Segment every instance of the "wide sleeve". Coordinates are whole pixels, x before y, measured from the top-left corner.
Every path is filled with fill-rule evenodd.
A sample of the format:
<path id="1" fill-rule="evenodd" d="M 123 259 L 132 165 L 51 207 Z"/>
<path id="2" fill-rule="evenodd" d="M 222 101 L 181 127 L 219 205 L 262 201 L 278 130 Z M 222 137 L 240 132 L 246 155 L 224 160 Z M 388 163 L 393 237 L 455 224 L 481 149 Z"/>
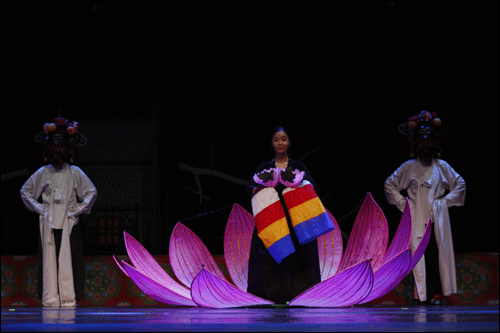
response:
<path id="1" fill-rule="evenodd" d="M 410 165 L 409 160 L 400 166 L 394 173 L 387 178 L 384 184 L 384 189 L 386 198 L 389 204 L 396 205 L 399 210 L 403 211 L 406 204 L 406 199 L 400 192 L 408 187 L 411 180 L 409 174 Z"/>
<path id="2" fill-rule="evenodd" d="M 309 181 L 312 185 L 316 192 L 318 192 L 317 185 L 310 173 L 308 169 L 302 162 L 296 161 L 295 161 L 293 166 L 292 169 L 297 169 L 301 171 L 304 171 L 304 178 L 302 179 Z"/>
<path id="3" fill-rule="evenodd" d="M 455 206 L 463 206 L 465 201 L 466 185 L 464 179 L 446 162 L 440 161 L 442 175 L 444 179 L 444 187 L 450 191 L 443 199 L 445 200 L 448 207 Z"/>
<path id="4" fill-rule="evenodd" d="M 70 212 L 75 216 L 82 214 L 89 214 L 94 203 L 97 198 L 97 189 L 85 173 L 79 168 L 73 166 L 74 170 L 73 174 L 74 174 L 76 182 L 75 187 L 77 196 L 80 201 Z"/>
<path id="5" fill-rule="evenodd" d="M 43 212 L 43 204 L 37 201 L 41 194 L 42 190 L 43 169 L 41 168 L 32 175 L 28 179 L 21 188 L 20 192 L 22 200 L 26 208 L 30 211 L 37 213 L 42 216 Z"/>

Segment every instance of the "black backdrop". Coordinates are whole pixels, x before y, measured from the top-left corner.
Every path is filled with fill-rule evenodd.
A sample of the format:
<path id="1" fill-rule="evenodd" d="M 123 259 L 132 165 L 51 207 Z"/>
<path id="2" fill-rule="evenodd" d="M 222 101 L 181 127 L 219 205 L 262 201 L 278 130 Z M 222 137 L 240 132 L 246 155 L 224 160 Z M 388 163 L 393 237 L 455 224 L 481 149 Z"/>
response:
<path id="1" fill-rule="evenodd" d="M 110 196 L 133 196 L 135 191 L 154 206 L 144 241 L 151 253 L 162 254 L 168 250 L 168 238 L 175 223 L 182 220 L 206 241 L 213 253 L 221 253 L 224 227 L 230 208 L 194 219 L 188 218 L 239 203 L 251 210 L 243 186 L 214 176 L 200 177 L 205 199 L 200 203 L 194 176 L 179 168 L 179 164 L 215 170 L 240 179 L 249 179 L 259 164 L 272 157 L 269 136 L 276 125 L 289 127 L 292 141 L 291 158 L 303 159 L 318 184 L 318 193 L 348 235 L 361 201 L 369 191 L 386 214 L 393 234 L 401 215 L 395 207 L 387 204 L 383 191 L 384 180 L 410 156 L 407 139 L 396 130 L 399 124 L 424 109 L 437 113 L 454 132 L 442 141 L 443 157 L 467 182 L 466 206 L 450 210 L 456 252 L 498 252 L 498 152 L 498 1 L 427 2 L 411 1 L 318 1 L 260 2 L 176 1 L 170 2 L 2 1 L 1 61 L 2 173 L 2 254 L 36 254 L 37 217 L 23 208 L 18 191 L 28 176 L 42 166 L 41 150 L 32 137 L 62 109 L 64 117 L 81 122 L 81 132 L 93 139 L 78 151 L 78 165 L 91 174 L 100 194 L 96 207 L 106 207 L 106 186 L 116 187 Z M 105 180 L 118 175 L 92 170 L 95 155 L 110 164 L 116 159 L 145 161 L 141 179 L 127 188 Z M 103 139 L 94 132 L 107 130 L 113 133 Z M 145 139 L 127 140 L 138 135 L 135 124 Z M 114 156 L 117 150 L 128 156 Z"/>

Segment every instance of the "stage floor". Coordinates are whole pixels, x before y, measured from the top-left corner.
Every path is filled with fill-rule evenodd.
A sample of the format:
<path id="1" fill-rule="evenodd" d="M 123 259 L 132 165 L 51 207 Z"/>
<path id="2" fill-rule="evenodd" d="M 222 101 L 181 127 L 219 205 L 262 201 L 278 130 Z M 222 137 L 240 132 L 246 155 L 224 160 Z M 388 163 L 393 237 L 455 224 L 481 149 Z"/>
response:
<path id="1" fill-rule="evenodd" d="M 280 307 L 258 308 L 217 309 L 195 308 L 147 307 L 134 308 L 128 307 L 84 307 L 70 308 L 16 307 L 1 307 L 1 331 L 101 331 L 105 332 L 128 331 L 281 331 L 285 332 L 292 331 L 402 331 L 410 332 L 437 331 L 450 331 L 459 332 L 472 331 L 499 332 L 499 306 L 479 307 L 455 306 L 413 306 L 403 307 L 369 306 L 345 308 L 292 308 Z"/>

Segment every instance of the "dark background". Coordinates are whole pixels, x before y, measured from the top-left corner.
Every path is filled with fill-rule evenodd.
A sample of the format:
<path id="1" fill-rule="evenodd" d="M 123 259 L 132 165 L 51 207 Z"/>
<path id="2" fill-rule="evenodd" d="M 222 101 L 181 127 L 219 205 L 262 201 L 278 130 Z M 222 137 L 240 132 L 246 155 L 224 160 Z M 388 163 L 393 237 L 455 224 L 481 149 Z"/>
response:
<path id="1" fill-rule="evenodd" d="M 274 157 L 269 138 L 277 124 L 289 128 L 292 142 L 290 157 L 304 161 L 318 185 L 318 194 L 348 235 L 366 192 L 371 192 L 389 221 L 391 236 L 395 231 L 402 213 L 387 203 L 383 190 L 384 180 L 409 157 L 409 143 L 396 127 L 423 109 L 436 112 L 453 132 L 442 140 L 442 157 L 467 181 L 466 206 L 450 208 L 455 252 L 498 252 L 499 152 L 498 1 L 291 1 L 285 2 L 215 1 L 129 2 L 53 1 L 1 1 L 2 254 L 36 255 L 38 217 L 24 208 L 19 195 L 20 186 L 42 165 L 42 146 L 32 140 L 37 132 L 61 112 L 63 117 L 80 122 L 80 130 L 90 141 L 78 150 L 76 164 L 84 170 L 100 191 L 93 212 L 138 210 L 137 227 L 131 231 L 153 254 L 168 254 L 168 240 L 175 223 L 180 220 L 202 238 L 213 254 L 221 254 L 224 229 L 233 202 L 251 210 L 245 187 L 215 176 L 199 176 L 205 198 L 200 200 L 194 175 L 179 168 L 179 164 L 215 170 L 240 179 L 250 179 L 257 165 Z M 97 251 L 91 240 L 84 244 L 89 255 Z"/>

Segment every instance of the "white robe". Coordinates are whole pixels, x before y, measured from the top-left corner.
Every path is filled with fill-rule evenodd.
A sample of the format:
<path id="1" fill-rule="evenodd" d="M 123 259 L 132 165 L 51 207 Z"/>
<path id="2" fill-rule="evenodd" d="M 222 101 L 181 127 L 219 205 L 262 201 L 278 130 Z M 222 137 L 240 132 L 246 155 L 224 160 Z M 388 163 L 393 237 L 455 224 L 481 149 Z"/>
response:
<path id="1" fill-rule="evenodd" d="M 73 226 L 78 223 L 79 215 L 83 213 L 89 214 L 97 196 L 97 190 L 90 180 L 79 167 L 65 164 L 59 171 L 51 165 L 40 168 L 31 176 L 22 187 L 20 192 L 23 201 L 27 209 L 40 215 L 39 224 L 42 244 L 43 280 L 43 287 L 42 302 L 44 306 L 76 306 L 70 243 L 70 236 Z M 57 268 L 54 234 L 51 229 L 62 229 L 61 246 L 59 256 L 59 272 Z M 41 195 L 43 203 L 37 201 Z M 77 197 L 81 202 L 77 202 Z"/>
<path id="2" fill-rule="evenodd" d="M 403 212 L 406 199 L 399 191 L 407 189 L 412 214 L 413 228 L 411 240 L 411 249 L 413 253 L 421 240 L 429 218 L 434 222 L 434 229 L 439 255 L 439 269 L 443 293 L 446 296 L 457 293 L 457 289 L 454 252 L 448 208 L 452 206 L 464 206 L 466 182 L 447 162 L 435 158 L 430 166 L 425 166 L 417 159 L 412 159 L 402 164 L 385 182 L 385 192 L 388 202 L 395 205 Z M 425 260 L 423 256 L 413 270 L 418 296 L 421 301 L 426 301 Z M 446 189 L 450 191 L 447 195 L 443 197 Z"/>

